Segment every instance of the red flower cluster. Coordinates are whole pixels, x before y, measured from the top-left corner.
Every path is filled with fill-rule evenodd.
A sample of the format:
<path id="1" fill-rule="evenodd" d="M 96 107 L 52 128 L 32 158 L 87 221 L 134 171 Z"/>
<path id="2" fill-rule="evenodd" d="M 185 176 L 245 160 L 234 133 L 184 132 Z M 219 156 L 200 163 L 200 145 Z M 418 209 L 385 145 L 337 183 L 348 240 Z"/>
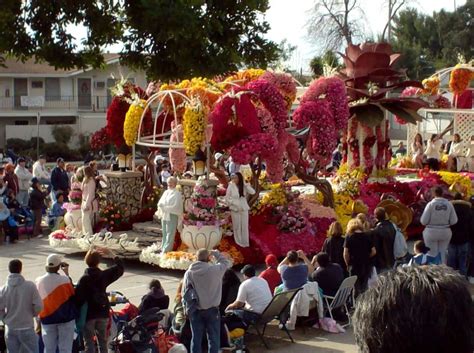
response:
<path id="1" fill-rule="evenodd" d="M 248 164 L 253 162 L 256 156 L 260 156 L 265 159 L 277 153 L 277 149 L 278 143 L 275 137 L 270 134 L 266 133 L 257 133 L 259 134 L 254 134 L 247 137 L 238 142 L 231 150 L 231 156 L 235 162 L 243 165 Z"/>
<path id="2" fill-rule="evenodd" d="M 107 134 L 107 130 L 106 127 L 104 127 L 97 131 L 91 136 L 90 141 L 90 145 L 92 149 L 96 151 L 100 150 L 106 146 L 109 142 L 109 138 Z"/>

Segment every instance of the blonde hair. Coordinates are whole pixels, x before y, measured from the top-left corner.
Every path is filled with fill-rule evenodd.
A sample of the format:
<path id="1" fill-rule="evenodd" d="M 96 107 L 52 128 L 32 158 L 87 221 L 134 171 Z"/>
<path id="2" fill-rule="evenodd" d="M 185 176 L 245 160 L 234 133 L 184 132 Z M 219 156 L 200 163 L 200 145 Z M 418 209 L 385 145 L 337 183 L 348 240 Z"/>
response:
<path id="1" fill-rule="evenodd" d="M 360 222 L 363 228 L 363 231 L 366 231 L 370 230 L 370 223 L 368 222 L 366 214 L 362 213 L 358 213 L 360 214 L 357 214 L 356 219 L 358 219 Z"/>
<path id="2" fill-rule="evenodd" d="M 343 230 L 341 225 L 339 222 L 335 221 L 336 222 L 332 222 L 328 230 L 328 236 L 331 237 L 338 237 L 343 235 Z"/>
<path id="3" fill-rule="evenodd" d="M 353 234 L 357 231 L 364 231 L 363 226 L 360 220 L 356 218 L 354 218 L 350 220 L 349 221 L 346 228 L 346 234 L 349 235 Z"/>

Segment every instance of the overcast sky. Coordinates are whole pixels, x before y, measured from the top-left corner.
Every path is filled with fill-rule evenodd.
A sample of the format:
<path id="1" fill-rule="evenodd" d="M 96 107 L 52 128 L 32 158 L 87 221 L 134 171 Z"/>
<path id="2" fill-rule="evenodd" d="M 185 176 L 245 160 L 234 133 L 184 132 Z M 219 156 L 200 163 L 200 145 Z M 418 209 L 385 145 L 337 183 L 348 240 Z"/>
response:
<path id="1" fill-rule="evenodd" d="M 271 29 L 268 36 L 274 41 L 279 42 L 286 38 L 288 42 L 298 47 L 290 61 L 290 65 L 293 69 L 297 69 L 301 68 L 306 69 L 311 58 L 318 54 L 318 48 L 308 40 L 307 35 L 306 24 L 309 18 L 309 12 L 317 0 L 270 0 L 270 9 L 266 14 L 266 18 L 270 25 Z M 376 39 L 377 34 L 382 32 L 388 16 L 387 0 L 359 0 L 362 8 L 365 13 L 366 31 Z M 466 0 L 418 0 L 412 2 L 412 7 L 418 8 L 421 12 L 430 13 L 444 9 L 448 11 L 452 11 L 455 5 L 459 7 L 465 4 Z"/>

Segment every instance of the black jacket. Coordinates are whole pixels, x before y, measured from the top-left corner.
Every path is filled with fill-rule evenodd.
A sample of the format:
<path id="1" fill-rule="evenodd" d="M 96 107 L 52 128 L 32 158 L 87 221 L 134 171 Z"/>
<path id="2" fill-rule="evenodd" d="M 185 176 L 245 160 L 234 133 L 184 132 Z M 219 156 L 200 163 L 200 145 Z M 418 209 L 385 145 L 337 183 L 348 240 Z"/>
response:
<path id="1" fill-rule="evenodd" d="M 57 166 L 52 170 L 51 177 L 51 181 L 52 187 L 54 191 L 62 190 L 62 191 L 66 192 L 68 191 L 70 187 L 69 182 L 69 178 L 67 172 L 63 169 L 62 169 Z"/>
<path id="2" fill-rule="evenodd" d="M 43 192 L 37 189 L 31 188 L 30 187 L 29 194 L 29 205 L 32 210 L 43 209 L 41 208 L 45 207 L 45 203 L 44 202 L 49 193 L 49 191 L 45 191 Z"/>
<path id="3" fill-rule="evenodd" d="M 164 295 L 160 297 L 153 295 L 153 293 L 149 293 L 142 297 L 141 302 L 138 309 L 139 309 L 139 313 L 141 314 L 149 309 L 154 308 L 158 308 L 161 309 L 159 310 L 168 309 L 170 300 L 168 295 Z"/>
<path id="4" fill-rule="evenodd" d="M 339 237 L 330 237 L 325 239 L 323 246 L 322 251 L 328 253 L 330 262 L 335 263 L 340 265 L 344 272 L 347 270 L 345 261 L 343 257 L 344 243 L 345 239 L 341 236 Z"/>
<path id="5" fill-rule="evenodd" d="M 452 203 L 454 207 L 456 214 L 458 218 L 458 222 L 451 226 L 452 233 L 452 237 L 450 243 L 454 245 L 459 245 L 467 243 L 473 235 L 474 232 L 472 219 L 473 215 L 471 209 L 471 203 L 461 200 L 453 200 Z"/>
<path id="6" fill-rule="evenodd" d="M 102 318 L 108 318 L 110 306 L 106 292 L 107 287 L 112 283 L 119 279 L 124 274 L 124 269 L 122 261 L 118 257 L 114 258 L 115 265 L 104 270 L 100 270 L 99 268 L 87 268 L 84 275 L 80 279 L 76 288 L 76 299 L 79 306 L 87 302 L 88 306 L 87 316 L 87 320 Z"/>
<path id="7" fill-rule="evenodd" d="M 394 242 L 396 234 L 396 230 L 391 222 L 387 220 L 385 220 L 377 223 L 375 228 L 371 231 L 373 241 L 376 248 L 376 266 L 377 270 L 392 268 L 395 260 L 394 255 Z"/>

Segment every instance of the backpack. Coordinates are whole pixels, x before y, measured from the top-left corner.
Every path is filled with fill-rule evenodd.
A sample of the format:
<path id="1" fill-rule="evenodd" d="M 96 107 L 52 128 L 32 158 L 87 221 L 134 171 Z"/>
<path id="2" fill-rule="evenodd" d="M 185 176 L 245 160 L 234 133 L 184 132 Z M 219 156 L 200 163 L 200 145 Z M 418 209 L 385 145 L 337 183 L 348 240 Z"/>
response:
<path id="1" fill-rule="evenodd" d="M 396 232 L 394 242 L 393 250 L 395 259 L 398 259 L 403 257 L 407 254 L 408 250 L 407 244 L 404 235 L 400 229 L 396 224 L 392 223 L 393 227 L 394 227 Z"/>

